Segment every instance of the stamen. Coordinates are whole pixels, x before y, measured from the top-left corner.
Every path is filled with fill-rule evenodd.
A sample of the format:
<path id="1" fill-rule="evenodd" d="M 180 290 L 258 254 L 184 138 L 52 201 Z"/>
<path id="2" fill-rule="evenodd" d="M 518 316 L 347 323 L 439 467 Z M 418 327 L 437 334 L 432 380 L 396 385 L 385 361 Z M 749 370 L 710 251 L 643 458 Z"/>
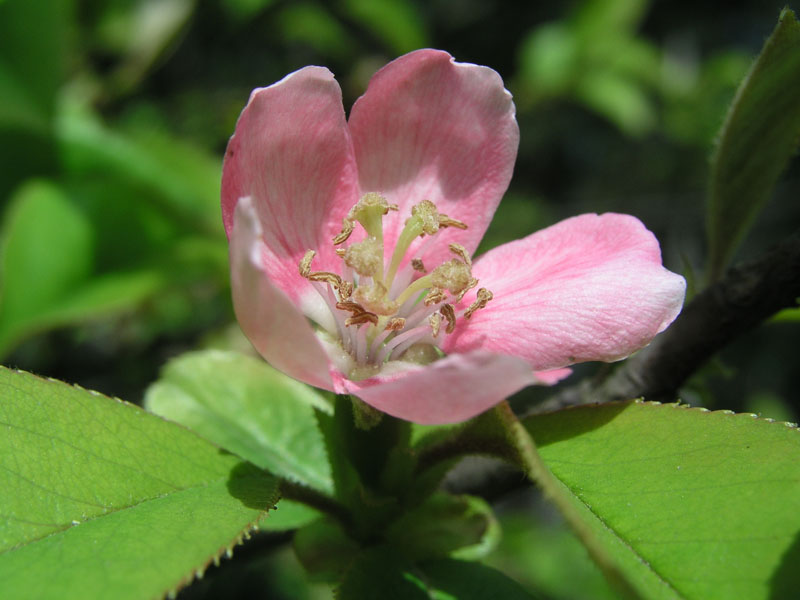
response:
<path id="1" fill-rule="evenodd" d="M 458 304 L 463 298 L 469 290 L 475 288 L 479 282 L 479 279 L 472 278 L 468 286 L 457 295 L 456 294 L 454 304 Z"/>
<path id="2" fill-rule="evenodd" d="M 445 292 L 438 288 L 432 288 L 429 293 L 425 296 L 424 301 L 424 306 L 430 306 L 436 304 L 445 300 L 446 296 Z"/>
<path id="3" fill-rule="evenodd" d="M 471 258 L 469 254 L 462 244 L 455 243 L 450 243 L 449 246 L 450 251 L 460 257 L 465 264 L 471 268 L 472 264 Z"/>
<path id="4" fill-rule="evenodd" d="M 397 331 L 401 330 L 405 327 L 406 319 L 401 317 L 396 317 L 390 319 L 385 328 L 386 331 Z"/>
<path id="5" fill-rule="evenodd" d="M 305 278 L 309 277 L 311 263 L 316 253 L 314 250 L 308 250 L 299 264 L 299 271 L 301 276 Z"/>
<path id="6" fill-rule="evenodd" d="M 343 219 L 342 229 L 340 233 L 336 235 L 333 239 L 333 244 L 338 245 L 344 243 L 350 236 L 354 229 L 354 223 L 348 216 Z"/>
<path id="7" fill-rule="evenodd" d="M 366 312 L 359 313 L 347 318 L 345 321 L 345 326 L 357 325 L 361 325 L 368 322 L 373 324 L 377 324 L 378 320 L 378 316 L 370 312 Z"/>
<path id="8" fill-rule="evenodd" d="M 440 216 L 434 203 L 429 200 L 424 200 L 411 208 L 412 217 L 406 221 L 406 225 L 416 217 L 420 221 L 422 233 L 432 235 L 438 232 Z"/>
<path id="9" fill-rule="evenodd" d="M 439 312 L 435 312 L 429 316 L 429 321 L 432 331 L 432 335 L 435 339 L 438 335 L 440 330 L 441 322 L 441 316 Z"/>
<path id="10" fill-rule="evenodd" d="M 445 330 L 448 335 L 453 332 L 455 328 L 456 323 L 456 319 L 453 306 L 450 304 L 445 304 L 439 309 L 441 313 L 448 322 Z"/>
<path id="11" fill-rule="evenodd" d="M 468 225 L 462 222 L 455 219 L 452 219 L 446 215 L 440 214 L 439 217 L 439 227 L 441 228 L 454 227 L 458 229 L 464 230 L 468 229 Z"/>
<path id="12" fill-rule="evenodd" d="M 420 259 L 416 258 L 411 260 L 411 265 L 414 270 L 422 273 L 426 273 L 427 271 L 424 266 L 423 261 Z"/>
<path id="13" fill-rule="evenodd" d="M 465 319 L 469 319 L 475 311 L 485 307 L 490 300 L 492 300 L 493 296 L 492 292 L 485 288 L 480 288 L 477 292 L 477 298 L 465 311 L 463 315 Z"/>

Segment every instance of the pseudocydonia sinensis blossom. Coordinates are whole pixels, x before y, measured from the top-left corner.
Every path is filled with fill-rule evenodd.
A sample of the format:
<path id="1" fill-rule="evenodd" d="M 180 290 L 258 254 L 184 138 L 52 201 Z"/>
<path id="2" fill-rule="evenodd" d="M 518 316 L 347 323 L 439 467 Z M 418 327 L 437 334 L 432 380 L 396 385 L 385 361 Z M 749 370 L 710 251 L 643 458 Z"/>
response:
<path id="1" fill-rule="evenodd" d="M 554 382 L 569 374 L 569 364 L 590 360 L 617 361 L 645 345 L 677 316 L 684 298 L 685 280 L 663 268 L 657 240 L 634 216 L 583 214 L 471 259 L 511 178 L 519 137 L 514 105 L 498 74 L 486 67 L 456 62 L 445 52 L 421 49 L 396 59 L 377 72 L 346 120 L 338 84 L 325 67 L 306 67 L 251 95 L 228 146 L 223 170 L 222 215 L 229 236 L 234 307 L 243 331 L 268 362 L 297 379 L 328 390 L 353 394 L 381 411 L 419 423 L 458 422 L 474 416 L 528 384 Z"/>

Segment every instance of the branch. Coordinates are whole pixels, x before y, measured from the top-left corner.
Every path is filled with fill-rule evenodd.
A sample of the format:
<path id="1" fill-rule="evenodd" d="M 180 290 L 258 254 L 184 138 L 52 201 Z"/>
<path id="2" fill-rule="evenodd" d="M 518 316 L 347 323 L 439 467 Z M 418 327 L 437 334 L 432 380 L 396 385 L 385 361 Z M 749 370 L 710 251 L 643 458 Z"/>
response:
<path id="1" fill-rule="evenodd" d="M 675 400 L 680 386 L 713 355 L 737 337 L 750 330 L 782 309 L 796 307 L 800 291 L 800 230 L 759 257 L 730 269 L 722 280 L 695 296 L 686 306 L 671 326 L 648 346 L 626 361 L 609 376 L 601 380 L 586 381 L 564 390 L 536 410 L 550 410 L 568 405 L 638 398 L 670 402 Z"/>

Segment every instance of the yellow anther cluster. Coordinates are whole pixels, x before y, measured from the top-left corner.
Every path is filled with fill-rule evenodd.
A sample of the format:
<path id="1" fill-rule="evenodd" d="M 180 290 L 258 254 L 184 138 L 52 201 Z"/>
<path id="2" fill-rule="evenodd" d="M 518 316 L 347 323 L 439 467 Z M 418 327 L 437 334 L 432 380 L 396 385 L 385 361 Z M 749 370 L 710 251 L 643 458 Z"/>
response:
<path id="1" fill-rule="evenodd" d="M 335 314 L 344 348 L 356 359 L 355 373 L 369 365 L 376 368 L 385 360 L 400 356 L 405 360 L 431 361 L 442 354 L 431 345 L 430 338 L 437 338 L 443 328 L 448 335 L 456 328 L 456 306 L 478 282 L 471 274 L 471 256 L 464 246 L 456 243 L 449 244 L 449 249 L 456 257 L 444 262 L 428 273 L 421 259 L 413 258 L 409 265 L 418 275 L 405 289 L 397 290 L 395 276 L 414 240 L 447 227 L 466 229 L 467 225 L 440 213 L 433 202 L 425 199 L 413 207 L 387 264 L 383 241 L 383 216 L 398 208 L 377 193 L 368 193 L 351 209 L 343 221 L 342 231 L 334 238 L 334 245 L 342 244 L 348 240 L 358 222 L 368 234 L 364 240 L 335 250 L 336 254 L 356 273 L 355 281 L 345 281 L 341 276 L 331 272 L 310 270 L 316 252 L 309 250 L 299 263 L 299 274 L 310 281 L 327 283 L 337 293 L 334 297 L 335 310 L 350 313 L 345 319 Z M 475 301 L 462 313 L 467 320 L 477 310 L 486 306 L 492 295 L 486 288 L 480 288 Z M 367 326 L 356 335 L 345 331 L 350 326 Z"/>

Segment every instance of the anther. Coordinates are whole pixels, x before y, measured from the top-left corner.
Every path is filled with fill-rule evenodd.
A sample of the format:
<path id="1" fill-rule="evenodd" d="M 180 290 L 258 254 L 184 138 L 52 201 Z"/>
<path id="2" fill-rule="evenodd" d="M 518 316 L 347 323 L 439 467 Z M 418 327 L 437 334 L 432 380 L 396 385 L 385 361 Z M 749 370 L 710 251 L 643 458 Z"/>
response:
<path id="1" fill-rule="evenodd" d="M 401 317 L 390 318 L 385 328 L 386 331 L 397 331 L 401 330 L 405 327 L 406 319 Z"/>
<path id="2" fill-rule="evenodd" d="M 373 324 L 377 324 L 379 318 L 374 314 L 366 311 L 347 318 L 345 321 L 345 326 L 357 325 L 361 325 L 368 322 Z"/>
<path id="3" fill-rule="evenodd" d="M 463 289 L 460 293 L 456 295 L 455 300 L 455 304 L 459 303 L 470 289 L 476 287 L 479 281 L 478 279 L 472 278 L 467 287 Z"/>
<path id="4" fill-rule="evenodd" d="M 424 306 L 430 306 L 436 304 L 445 300 L 446 296 L 445 292 L 438 288 L 432 288 L 429 293 L 425 296 L 424 301 Z"/>
<path id="5" fill-rule="evenodd" d="M 415 258 L 411 260 L 411 265 L 414 270 L 418 272 L 425 273 L 428 271 L 425 268 L 422 260 L 417 258 Z"/>
<path id="6" fill-rule="evenodd" d="M 314 250 L 308 250 L 299 264 L 299 272 L 302 277 L 307 278 L 310 274 L 310 267 L 314 257 L 316 253 Z"/>
<path id="7" fill-rule="evenodd" d="M 429 323 L 431 327 L 432 331 L 432 335 L 435 339 L 438 335 L 440 330 L 441 322 L 441 315 L 437 312 L 432 313 L 429 318 Z"/>
<path id="8" fill-rule="evenodd" d="M 450 251 L 460 257 L 464 263 L 471 268 L 472 264 L 471 258 L 469 254 L 462 244 L 455 243 L 450 243 L 449 246 Z"/>
<path id="9" fill-rule="evenodd" d="M 454 309 L 451 304 L 445 304 L 439 309 L 441 313 L 447 321 L 447 325 L 445 330 L 448 335 L 453 332 L 455 328 L 456 323 L 456 319 Z"/>
<path id="10" fill-rule="evenodd" d="M 454 227 L 458 229 L 464 230 L 468 229 L 468 225 L 460 221 L 451 218 L 446 215 L 440 214 L 438 220 L 438 224 L 440 228 Z"/>
<path id="11" fill-rule="evenodd" d="M 476 310 L 484 308 L 493 297 L 492 292 L 485 288 L 480 288 L 477 292 L 476 300 L 464 311 L 464 318 L 469 319 Z"/>
<path id="12" fill-rule="evenodd" d="M 336 235 L 333 239 L 333 244 L 338 245 L 345 242 L 350 236 L 354 229 L 354 223 L 348 216 L 343 219 L 342 229 L 340 233 Z"/>

